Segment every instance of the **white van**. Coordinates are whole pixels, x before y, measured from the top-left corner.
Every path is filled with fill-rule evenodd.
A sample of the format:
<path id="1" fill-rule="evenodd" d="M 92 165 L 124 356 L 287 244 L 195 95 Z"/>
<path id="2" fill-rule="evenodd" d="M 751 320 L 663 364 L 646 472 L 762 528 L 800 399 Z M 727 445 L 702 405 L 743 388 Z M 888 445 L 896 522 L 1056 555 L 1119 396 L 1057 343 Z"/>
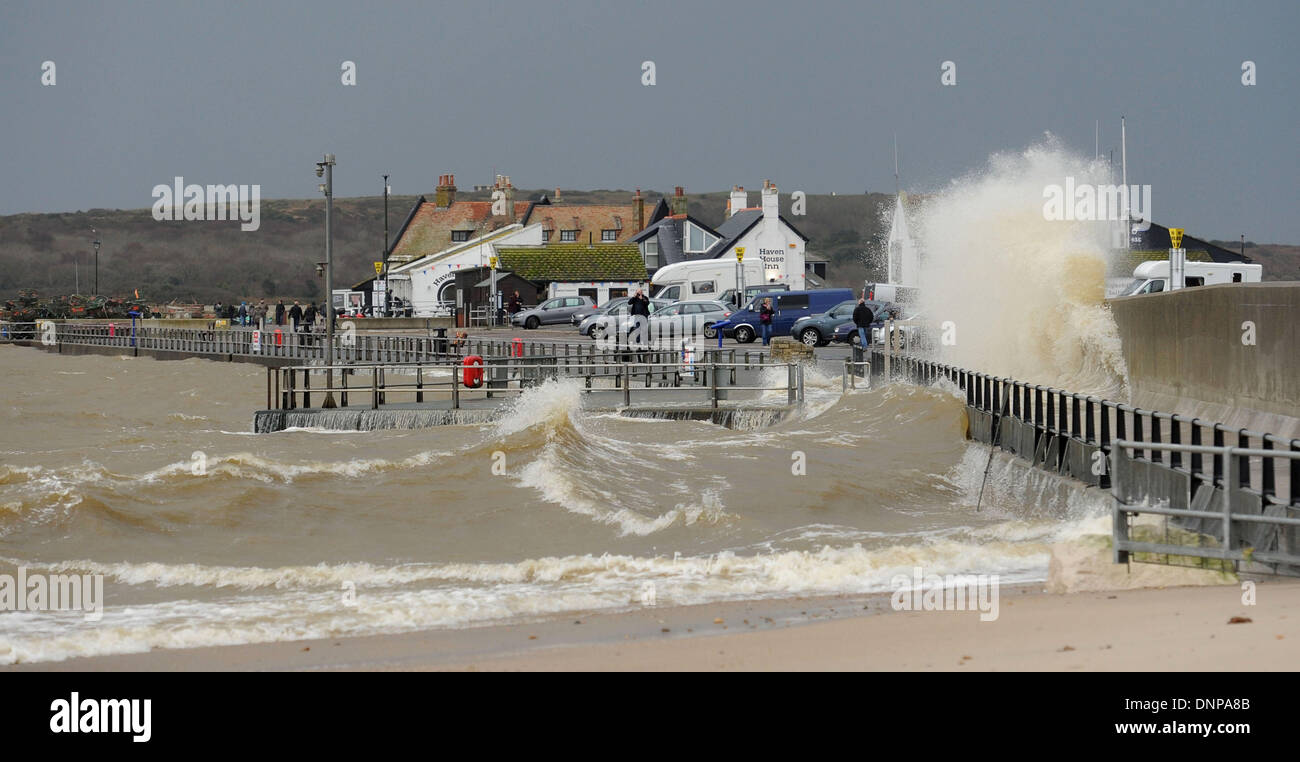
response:
<path id="1" fill-rule="evenodd" d="M 1186 261 L 1184 275 L 1186 287 L 1232 283 L 1257 283 L 1262 281 L 1262 266 L 1257 264 L 1197 262 Z M 1141 262 L 1134 270 L 1134 279 L 1117 295 L 1126 296 L 1161 292 L 1169 290 L 1170 264 L 1167 260 Z"/>
<path id="2" fill-rule="evenodd" d="M 672 301 L 692 299 L 720 299 L 725 292 L 739 288 L 737 278 L 738 264 L 733 256 L 724 258 L 682 262 L 664 266 L 656 271 L 651 282 L 655 290 L 653 297 Z M 766 284 L 762 261 L 745 261 L 743 274 L 747 293 L 751 291 L 750 286 L 769 286 L 768 290 L 789 289 L 789 284 Z"/>

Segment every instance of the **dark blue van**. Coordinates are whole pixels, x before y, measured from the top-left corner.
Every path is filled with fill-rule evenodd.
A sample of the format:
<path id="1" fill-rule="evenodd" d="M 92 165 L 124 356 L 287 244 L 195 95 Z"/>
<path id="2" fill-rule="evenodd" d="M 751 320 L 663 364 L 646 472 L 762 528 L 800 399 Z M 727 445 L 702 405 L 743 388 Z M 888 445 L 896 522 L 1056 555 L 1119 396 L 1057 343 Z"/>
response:
<path id="1" fill-rule="evenodd" d="M 772 337 L 787 336 L 795 321 L 801 318 L 826 312 L 841 302 L 855 298 L 853 291 L 847 287 L 799 291 L 778 291 L 759 294 L 749 301 L 745 307 L 735 312 L 725 322 L 714 324 L 728 337 L 733 337 L 740 343 L 749 343 L 761 334 L 759 312 L 763 299 L 770 297 L 774 311 Z"/>

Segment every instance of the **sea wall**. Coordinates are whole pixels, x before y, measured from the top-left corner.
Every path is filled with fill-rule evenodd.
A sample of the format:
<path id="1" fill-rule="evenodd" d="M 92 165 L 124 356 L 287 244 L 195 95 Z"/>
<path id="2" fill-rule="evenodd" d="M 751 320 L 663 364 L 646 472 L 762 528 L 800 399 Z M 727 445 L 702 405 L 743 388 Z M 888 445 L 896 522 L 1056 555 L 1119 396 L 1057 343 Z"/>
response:
<path id="1" fill-rule="evenodd" d="M 1110 299 L 1109 303 L 1121 336 L 1134 405 L 1216 420 L 1225 424 L 1290 437 L 1300 436 L 1300 282 L 1271 282 L 1200 287 L 1157 294 Z"/>

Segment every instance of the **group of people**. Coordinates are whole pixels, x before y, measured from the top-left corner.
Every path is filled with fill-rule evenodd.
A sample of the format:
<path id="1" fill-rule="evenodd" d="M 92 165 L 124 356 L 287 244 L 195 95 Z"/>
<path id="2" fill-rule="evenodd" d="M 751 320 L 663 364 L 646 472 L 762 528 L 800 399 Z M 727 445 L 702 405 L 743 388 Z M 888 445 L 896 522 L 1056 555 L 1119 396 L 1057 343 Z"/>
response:
<path id="1" fill-rule="evenodd" d="M 293 301 L 292 306 L 286 307 L 284 300 L 280 300 L 272 310 L 264 299 L 253 305 L 243 301 L 237 306 L 232 303 L 227 305 L 217 302 L 213 308 L 217 318 L 230 320 L 231 324 L 265 329 L 274 326 L 288 326 L 295 332 L 311 332 L 317 329 L 317 322 L 323 322 L 326 313 L 324 304 L 319 306 L 309 301 L 305 307 L 297 300 Z"/>

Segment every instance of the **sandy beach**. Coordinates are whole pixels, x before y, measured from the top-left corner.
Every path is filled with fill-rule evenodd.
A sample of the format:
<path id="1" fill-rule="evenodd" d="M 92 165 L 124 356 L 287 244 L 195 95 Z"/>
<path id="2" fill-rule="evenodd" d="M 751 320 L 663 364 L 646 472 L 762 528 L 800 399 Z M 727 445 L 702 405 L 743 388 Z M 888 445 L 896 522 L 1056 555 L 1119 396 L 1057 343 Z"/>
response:
<path id="1" fill-rule="evenodd" d="M 1086 592 L 1055 594 L 1035 585 L 1002 589 L 999 618 L 983 623 L 977 612 L 895 612 L 886 596 L 757 601 L 591 614 L 496 626 L 350 638 L 172 650 L 12 666 L 6 669 L 23 671 L 100 670 L 396 670 L 479 671 L 636 670 L 669 671 L 821 670 L 1040 671 L 1152 670 L 1269 671 L 1300 669 L 1300 581 L 1263 581 L 1256 586 L 1256 605 L 1246 605 L 1238 585 Z"/>

